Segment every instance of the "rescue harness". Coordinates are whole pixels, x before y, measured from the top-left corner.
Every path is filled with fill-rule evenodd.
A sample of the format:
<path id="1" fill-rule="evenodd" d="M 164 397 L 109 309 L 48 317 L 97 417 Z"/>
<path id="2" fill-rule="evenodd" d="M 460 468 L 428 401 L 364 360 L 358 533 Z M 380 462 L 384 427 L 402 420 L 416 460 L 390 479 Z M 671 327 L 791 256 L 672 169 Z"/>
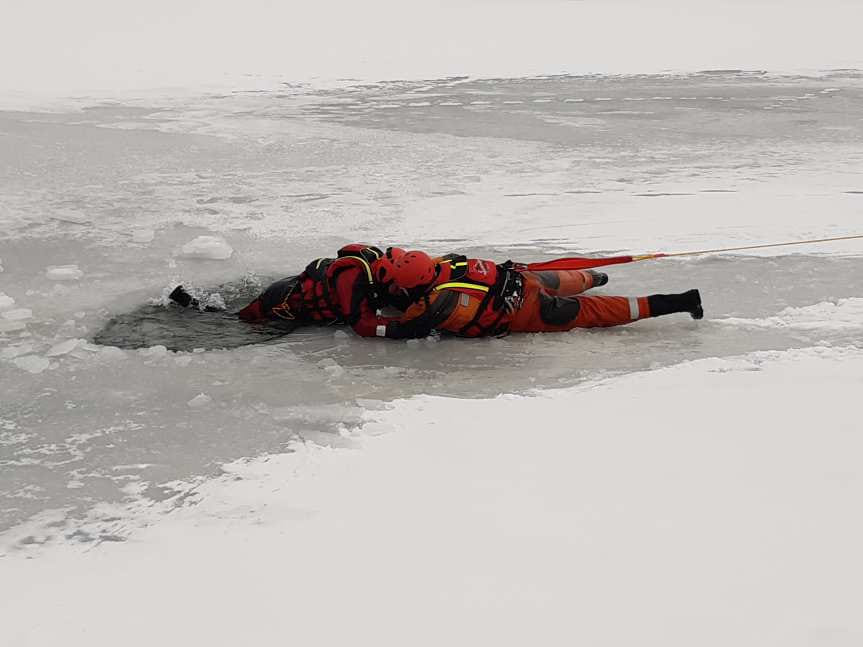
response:
<path id="1" fill-rule="evenodd" d="M 338 251 L 336 258 L 320 258 L 309 263 L 301 275 L 294 291 L 286 296 L 283 302 L 271 309 L 272 314 L 279 318 L 291 320 L 301 316 L 323 323 L 330 324 L 341 322 L 344 318 L 333 299 L 333 287 L 339 275 L 346 270 L 359 265 L 363 271 L 365 278 L 362 295 L 356 295 L 352 300 L 350 317 L 358 316 L 360 304 L 362 300 L 359 296 L 369 298 L 373 305 L 377 305 L 380 300 L 373 277 L 372 264 L 383 256 L 383 252 L 377 247 L 360 244 L 351 244 L 345 246 Z M 298 292 L 300 296 L 300 313 L 293 312 L 290 305 L 291 297 Z"/>
<path id="2" fill-rule="evenodd" d="M 483 296 L 474 315 L 469 322 L 460 328 L 457 334 L 464 336 L 502 335 L 508 333 L 508 322 L 504 322 L 504 318 L 516 310 L 523 301 L 524 283 L 523 277 L 511 261 L 496 265 L 490 261 L 475 259 L 468 259 L 464 256 L 448 255 L 439 260 L 439 265 L 447 265 L 450 269 L 450 274 L 447 280 L 433 287 L 432 292 L 447 290 L 481 292 Z"/>

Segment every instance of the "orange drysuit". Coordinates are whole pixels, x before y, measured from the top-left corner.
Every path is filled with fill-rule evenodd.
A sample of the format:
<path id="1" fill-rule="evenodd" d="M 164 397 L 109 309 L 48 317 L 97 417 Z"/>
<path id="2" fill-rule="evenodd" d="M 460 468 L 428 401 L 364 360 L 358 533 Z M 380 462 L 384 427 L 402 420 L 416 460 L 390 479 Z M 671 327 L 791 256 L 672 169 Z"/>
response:
<path id="1" fill-rule="evenodd" d="M 625 324 L 643 318 L 678 312 L 688 312 L 695 318 L 702 318 L 700 296 L 697 290 L 675 295 L 653 295 L 646 297 L 586 296 L 582 293 L 598 284 L 604 284 L 607 278 L 604 274 L 590 270 L 525 271 L 487 261 L 451 255 L 437 260 L 439 267 L 437 278 L 416 300 L 399 320 L 378 327 L 377 335 L 395 338 L 422 337 L 435 330 L 471 337 L 504 334 L 510 332 L 547 332 L 564 331 L 579 327 L 601 327 Z"/>

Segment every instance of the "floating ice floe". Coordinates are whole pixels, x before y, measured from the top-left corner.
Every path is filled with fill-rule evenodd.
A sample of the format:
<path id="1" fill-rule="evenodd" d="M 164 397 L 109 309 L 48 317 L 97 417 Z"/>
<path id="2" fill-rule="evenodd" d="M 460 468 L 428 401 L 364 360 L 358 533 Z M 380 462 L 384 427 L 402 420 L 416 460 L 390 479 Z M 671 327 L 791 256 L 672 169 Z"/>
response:
<path id="1" fill-rule="evenodd" d="M 32 310 L 25 308 L 17 308 L 2 312 L 2 318 L 8 321 L 23 321 L 32 317 Z"/>
<path id="2" fill-rule="evenodd" d="M 103 359 L 109 361 L 126 359 L 127 355 L 125 351 L 117 347 L 110 346 L 100 347 L 99 356 Z"/>
<path id="3" fill-rule="evenodd" d="M 187 405 L 192 408 L 202 408 L 210 405 L 213 401 L 211 397 L 203 393 L 199 394 L 187 402 Z"/>
<path id="4" fill-rule="evenodd" d="M 155 345 L 148 347 L 139 349 L 138 352 L 141 355 L 146 357 L 161 358 L 168 356 L 168 349 L 163 345 Z"/>
<path id="5" fill-rule="evenodd" d="M 50 266 L 46 271 L 46 277 L 51 280 L 60 281 L 69 281 L 78 280 L 83 277 L 83 273 L 76 264 L 70 264 L 72 265 Z"/>
<path id="6" fill-rule="evenodd" d="M 0 292 L 0 311 L 11 309 L 15 305 L 15 300 L 9 296 L 4 293 Z"/>
<path id="7" fill-rule="evenodd" d="M 0 359 L 13 359 L 20 356 L 32 353 L 34 349 L 31 344 L 23 343 L 25 344 L 19 344 L 7 347 L 0 351 Z"/>
<path id="8" fill-rule="evenodd" d="M 179 256 L 182 258 L 193 259 L 216 260 L 225 260 L 231 257 L 233 250 L 229 244 L 223 238 L 216 236 L 200 236 L 182 246 Z"/>
<path id="9" fill-rule="evenodd" d="M 42 372 L 47 369 L 50 363 L 47 358 L 36 355 L 25 355 L 13 359 L 12 361 L 20 368 L 33 374 L 37 374 Z"/>
<path id="10" fill-rule="evenodd" d="M 155 236 L 155 232 L 151 229 L 137 229 L 132 231 L 132 241 L 135 243 L 142 243 L 140 244 L 148 243 L 153 241 Z"/>
<path id="11" fill-rule="evenodd" d="M 23 321 L 9 321 L 0 319 L 0 333 L 5 333 L 19 331 L 26 329 L 26 323 Z"/>
<path id="12" fill-rule="evenodd" d="M 77 338 L 64 341 L 52 346 L 46 354 L 47 357 L 55 357 L 67 354 L 75 350 L 80 346 L 86 343 L 86 340 Z"/>

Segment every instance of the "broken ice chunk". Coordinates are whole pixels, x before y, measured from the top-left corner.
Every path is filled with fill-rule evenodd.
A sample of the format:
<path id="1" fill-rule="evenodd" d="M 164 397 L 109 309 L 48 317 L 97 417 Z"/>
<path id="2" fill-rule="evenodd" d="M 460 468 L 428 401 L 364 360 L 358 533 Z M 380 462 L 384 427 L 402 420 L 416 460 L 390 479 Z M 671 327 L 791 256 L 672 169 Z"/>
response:
<path id="1" fill-rule="evenodd" d="M 135 243 L 148 243 L 153 241 L 155 236 L 155 232 L 151 229 L 137 229 L 132 231 L 132 241 Z"/>
<path id="2" fill-rule="evenodd" d="M 23 321 L 11 321 L 0 319 L 0 333 L 5 333 L 19 331 L 26 329 L 26 323 Z"/>
<path id="3" fill-rule="evenodd" d="M 223 238 L 216 236 L 200 236 L 185 244 L 181 249 L 179 257 L 190 259 L 221 260 L 225 260 L 231 257 L 233 250 L 227 242 Z"/>
<path id="4" fill-rule="evenodd" d="M 226 303 L 223 298 L 219 293 L 214 293 L 207 296 L 204 304 L 205 308 L 214 310 L 223 311 L 227 309 Z"/>
<path id="5" fill-rule="evenodd" d="M 33 374 L 38 374 L 48 368 L 49 362 L 46 358 L 36 355 L 28 355 L 19 357 L 12 360 L 18 367 Z"/>
<path id="6" fill-rule="evenodd" d="M 32 317 L 32 310 L 25 308 L 16 308 L 18 309 L 7 310 L 2 313 L 2 318 L 8 321 L 22 321 Z"/>
<path id="7" fill-rule="evenodd" d="M 19 356 L 28 354 L 33 352 L 33 345 L 26 343 L 10 346 L 0 351 L 0 359 L 12 359 Z"/>
<path id="8" fill-rule="evenodd" d="M 76 349 L 81 344 L 86 343 L 86 341 L 82 339 L 69 339 L 52 346 L 50 350 L 46 354 L 47 357 L 54 357 L 67 354 Z"/>
<path id="9" fill-rule="evenodd" d="M 83 277 L 83 273 L 76 264 L 71 265 L 51 266 L 46 270 L 46 277 L 51 280 L 66 281 L 78 280 Z"/>
<path id="10" fill-rule="evenodd" d="M 125 351 L 119 348 L 110 346 L 106 346 L 100 348 L 99 355 L 104 360 L 110 361 L 126 359 L 127 355 Z"/>
<path id="11" fill-rule="evenodd" d="M 139 354 L 148 357 L 161 358 L 166 357 L 168 353 L 168 349 L 163 345 L 155 345 L 150 347 L 142 348 L 138 349 Z"/>
<path id="12" fill-rule="evenodd" d="M 212 398 L 204 393 L 199 394 L 187 402 L 187 405 L 192 408 L 202 408 L 207 406 L 212 403 Z"/>
<path id="13" fill-rule="evenodd" d="M 9 296 L 4 293 L 0 292 L 0 311 L 10 309 L 14 306 L 15 302 L 13 298 Z"/>

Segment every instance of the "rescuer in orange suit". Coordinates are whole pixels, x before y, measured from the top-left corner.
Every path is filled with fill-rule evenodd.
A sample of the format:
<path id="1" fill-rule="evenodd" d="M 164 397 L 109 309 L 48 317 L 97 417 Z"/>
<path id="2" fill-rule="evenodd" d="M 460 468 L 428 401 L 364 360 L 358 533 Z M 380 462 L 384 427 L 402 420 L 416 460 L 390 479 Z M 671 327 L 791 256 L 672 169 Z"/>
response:
<path id="1" fill-rule="evenodd" d="M 557 332 L 579 327 L 602 327 L 626 324 L 641 319 L 680 312 L 689 313 L 695 320 L 703 317 L 700 295 L 695 289 L 679 294 L 658 294 L 641 297 L 582 295 L 586 290 L 607 283 L 607 274 L 593 270 L 529 271 L 512 263 L 496 264 L 491 261 L 451 255 L 433 259 L 422 251 L 410 251 L 396 258 L 390 268 L 390 292 L 408 298 L 412 303 L 400 319 L 378 325 L 376 335 L 394 338 L 422 337 L 435 330 L 471 337 L 505 334 L 509 332 Z"/>

